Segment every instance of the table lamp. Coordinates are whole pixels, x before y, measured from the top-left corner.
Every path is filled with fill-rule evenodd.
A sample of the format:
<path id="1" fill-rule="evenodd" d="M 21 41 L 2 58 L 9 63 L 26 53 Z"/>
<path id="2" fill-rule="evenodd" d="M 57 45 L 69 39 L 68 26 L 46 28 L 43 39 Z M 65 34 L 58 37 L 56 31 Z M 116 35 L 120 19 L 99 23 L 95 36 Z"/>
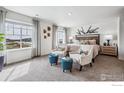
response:
<path id="1" fill-rule="evenodd" d="M 105 34 L 104 39 L 107 40 L 107 46 L 110 46 L 110 40 L 114 39 L 113 38 L 113 36 L 111 35 L 106 35 Z"/>

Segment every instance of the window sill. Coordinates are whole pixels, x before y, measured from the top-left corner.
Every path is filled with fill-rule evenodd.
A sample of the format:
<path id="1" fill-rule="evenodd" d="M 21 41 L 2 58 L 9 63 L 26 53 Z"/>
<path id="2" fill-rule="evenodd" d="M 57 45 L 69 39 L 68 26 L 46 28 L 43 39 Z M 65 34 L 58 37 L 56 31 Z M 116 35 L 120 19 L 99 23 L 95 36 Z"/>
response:
<path id="1" fill-rule="evenodd" d="M 19 51 L 23 50 L 32 49 L 32 47 L 27 47 L 29 48 L 24 48 L 14 49 L 10 49 L 6 51 L 8 52 L 15 51 Z"/>

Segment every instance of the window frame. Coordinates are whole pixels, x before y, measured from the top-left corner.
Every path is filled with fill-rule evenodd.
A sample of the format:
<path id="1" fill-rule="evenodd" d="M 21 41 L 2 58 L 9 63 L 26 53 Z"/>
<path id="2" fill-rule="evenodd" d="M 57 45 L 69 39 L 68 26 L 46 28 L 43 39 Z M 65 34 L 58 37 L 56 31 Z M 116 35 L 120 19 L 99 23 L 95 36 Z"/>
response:
<path id="1" fill-rule="evenodd" d="M 64 36 L 62 36 L 63 43 L 61 44 L 65 44 L 66 42 L 66 33 L 65 29 L 58 29 L 56 33 L 56 46 L 59 46 L 59 40 L 58 36 L 59 38 L 59 33 L 64 34 Z"/>
<path id="2" fill-rule="evenodd" d="M 20 47 L 18 48 L 8 49 L 6 48 L 7 51 L 19 50 L 24 49 L 29 49 L 33 47 L 33 28 L 33 24 L 30 24 L 22 22 L 17 22 L 13 21 L 5 20 L 5 30 L 6 31 L 6 29 L 10 29 L 8 28 L 10 27 L 6 26 L 6 23 L 11 24 L 13 24 L 13 29 L 13 33 L 12 31 L 13 34 L 6 34 L 8 33 L 5 32 L 6 36 L 9 35 L 12 36 L 10 35 L 20 36 Z M 31 46 L 29 47 L 24 47 L 22 46 L 22 42 L 23 38 L 22 37 L 24 36 L 31 36 Z M 20 29 L 20 35 L 15 34 L 14 35 L 14 31 L 15 28 L 18 29 Z M 24 29 L 23 26 L 25 26 L 26 28 L 26 29 L 25 29 L 27 34 L 25 35 L 22 34 L 22 29 Z M 20 27 L 21 28 L 14 27 L 14 25 L 20 25 Z M 31 34 L 32 33 L 31 35 L 28 34 L 28 32 L 29 30 L 31 31 L 32 30 Z M 27 29 L 27 26 L 29 28 L 31 29 L 29 29 Z"/>

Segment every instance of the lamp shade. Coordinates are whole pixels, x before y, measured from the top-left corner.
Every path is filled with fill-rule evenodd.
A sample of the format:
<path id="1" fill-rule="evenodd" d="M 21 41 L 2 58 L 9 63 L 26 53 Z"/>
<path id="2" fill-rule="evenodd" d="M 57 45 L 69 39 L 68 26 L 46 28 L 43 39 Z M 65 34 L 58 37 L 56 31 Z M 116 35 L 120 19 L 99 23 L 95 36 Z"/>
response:
<path id="1" fill-rule="evenodd" d="M 113 38 L 113 36 L 111 35 L 105 35 L 104 38 L 106 40 L 112 40 Z"/>
<path id="2" fill-rule="evenodd" d="M 73 36 L 71 36 L 70 35 L 69 40 L 72 40 L 73 38 Z"/>

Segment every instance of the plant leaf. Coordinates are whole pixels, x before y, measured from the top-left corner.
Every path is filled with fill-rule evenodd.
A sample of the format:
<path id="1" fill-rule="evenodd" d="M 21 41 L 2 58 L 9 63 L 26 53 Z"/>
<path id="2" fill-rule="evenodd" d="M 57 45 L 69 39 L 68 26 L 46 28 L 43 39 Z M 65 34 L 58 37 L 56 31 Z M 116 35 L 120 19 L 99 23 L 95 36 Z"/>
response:
<path id="1" fill-rule="evenodd" d="M 0 33 L 0 37 L 4 37 L 5 35 L 6 34 Z"/>

